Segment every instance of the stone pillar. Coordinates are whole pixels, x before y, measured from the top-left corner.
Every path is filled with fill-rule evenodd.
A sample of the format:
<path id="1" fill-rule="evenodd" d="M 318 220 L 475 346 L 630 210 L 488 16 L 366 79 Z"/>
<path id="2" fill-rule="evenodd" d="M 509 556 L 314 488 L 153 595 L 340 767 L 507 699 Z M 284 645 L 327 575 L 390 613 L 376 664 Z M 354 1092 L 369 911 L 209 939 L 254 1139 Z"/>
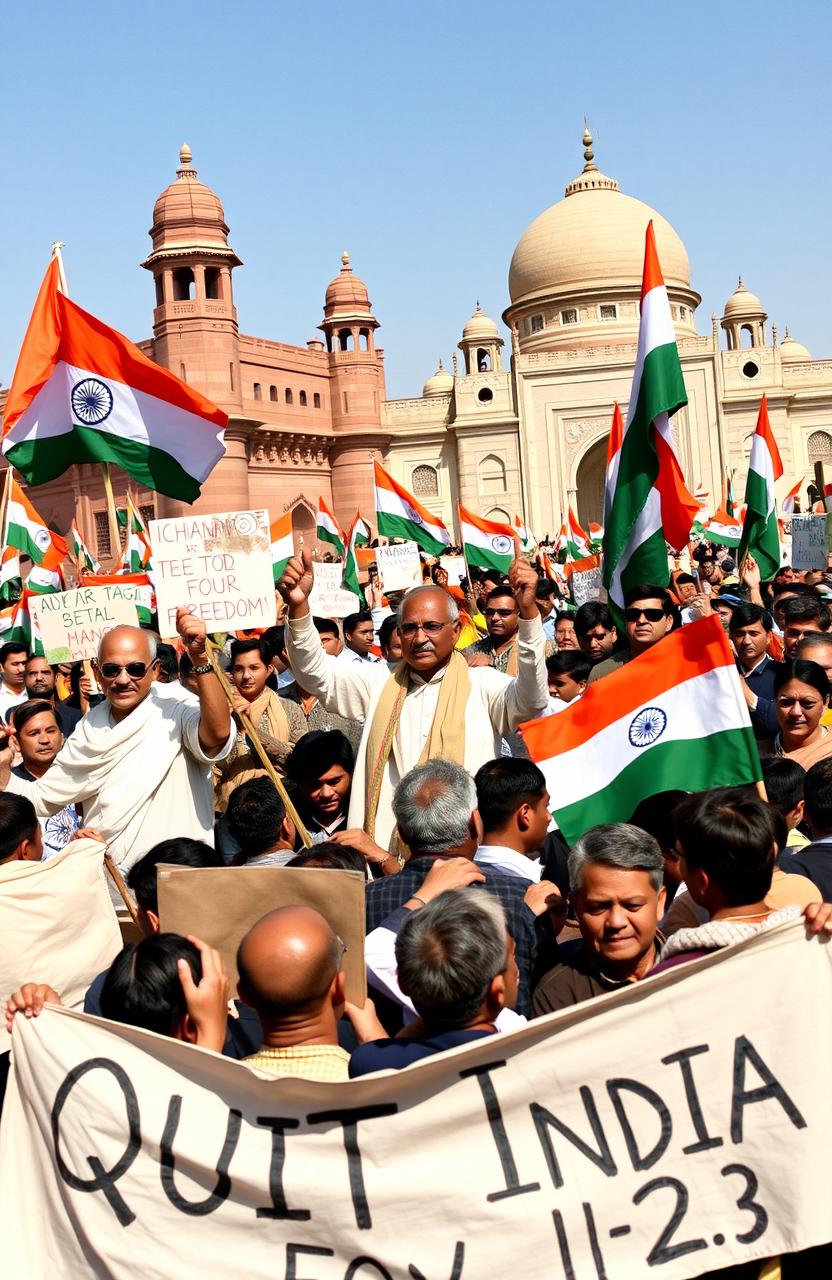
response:
<path id="1" fill-rule="evenodd" d="M 158 494 L 159 518 L 175 517 L 190 512 L 220 512 L 245 510 L 250 507 L 248 464 L 248 442 L 258 428 L 258 424 L 250 420 L 231 418 L 224 434 L 226 453 L 203 484 L 200 498 L 192 505 Z"/>

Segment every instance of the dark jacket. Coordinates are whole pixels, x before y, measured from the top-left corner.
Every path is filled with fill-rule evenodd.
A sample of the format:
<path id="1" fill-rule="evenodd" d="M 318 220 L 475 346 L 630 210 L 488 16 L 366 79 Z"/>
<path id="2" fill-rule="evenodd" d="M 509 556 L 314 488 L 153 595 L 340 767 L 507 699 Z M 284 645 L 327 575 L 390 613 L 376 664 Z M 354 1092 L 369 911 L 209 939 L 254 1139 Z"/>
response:
<path id="1" fill-rule="evenodd" d="M 832 840 L 828 837 L 823 840 L 814 841 L 796 853 L 785 851 L 778 857 L 778 867 L 789 874 L 798 874 L 810 879 L 821 892 L 824 902 L 832 902 Z"/>

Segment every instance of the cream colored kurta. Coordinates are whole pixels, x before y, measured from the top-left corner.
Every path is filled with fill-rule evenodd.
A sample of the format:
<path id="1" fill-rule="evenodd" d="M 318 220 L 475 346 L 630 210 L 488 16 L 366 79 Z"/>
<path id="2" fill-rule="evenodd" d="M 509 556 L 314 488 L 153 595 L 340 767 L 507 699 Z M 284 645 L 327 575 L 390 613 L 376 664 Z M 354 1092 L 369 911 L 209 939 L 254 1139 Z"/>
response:
<path id="1" fill-rule="evenodd" d="M 154 683 L 146 699 L 120 723 L 111 722 L 109 702 L 99 703 L 83 717 L 45 775 L 37 782 L 11 777 L 6 789 L 31 798 L 39 816 L 48 816 L 70 803 L 82 803 L 85 825 L 99 831 L 108 844 L 113 861 L 124 872 L 160 841 L 181 835 L 213 843 L 213 789 L 211 765 L 225 758 L 233 747 L 237 733 L 232 719 L 228 740 L 214 758 L 206 755 L 199 742 L 200 707 L 168 691 L 168 686 Z"/>
<path id="2" fill-rule="evenodd" d="M 547 707 L 549 699 L 544 655 L 545 639 L 540 618 L 519 621 L 518 674 L 515 680 L 489 667 L 469 668 L 471 688 L 465 715 L 465 767 L 472 773 L 487 761 L 501 755 L 501 739 L 525 720 L 536 718 Z M 363 722 L 364 727 L 357 755 L 348 821 L 350 827 L 364 827 L 367 734 L 381 693 L 390 674 L 386 664 L 346 664 L 324 653 L 310 615 L 289 621 L 286 633 L 288 656 L 299 685 L 316 696 L 328 711 Z M 391 800 L 397 783 L 417 762 L 430 731 L 439 698 L 444 669 L 427 682 L 414 674 L 403 706 L 398 730 L 382 783 L 376 821 L 376 840 L 387 848 L 395 826 Z"/>

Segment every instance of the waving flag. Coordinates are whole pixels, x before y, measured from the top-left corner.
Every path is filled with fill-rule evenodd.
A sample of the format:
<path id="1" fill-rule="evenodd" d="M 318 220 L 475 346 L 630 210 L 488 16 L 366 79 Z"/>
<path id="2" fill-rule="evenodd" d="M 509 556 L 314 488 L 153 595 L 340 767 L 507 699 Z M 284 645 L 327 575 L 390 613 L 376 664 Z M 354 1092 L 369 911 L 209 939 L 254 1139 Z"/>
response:
<path id="1" fill-rule="evenodd" d="M 742 533 L 742 524 L 740 518 L 730 515 L 725 509 L 719 509 L 702 527 L 702 533 L 704 538 L 713 543 L 730 547 L 735 547 L 739 546 Z"/>
<path id="2" fill-rule="evenodd" d="M 438 556 L 445 553 L 451 542 L 451 537 L 443 522 L 426 508 L 375 461 L 374 467 L 377 526 L 380 537 L 400 538 L 416 542 L 420 549 L 431 555 Z"/>
<path id="3" fill-rule="evenodd" d="M 6 605 L 17 602 L 22 594 L 23 586 L 18 549 L 4 544 L 0 560 L 0 605 Z M 0 635 L 7 628 L 0 627 Z"/>
<path id="4" fill-rule="evenodd" d="M 224 453 L 222 434 L 228 415 L 141 352 L 131 341 L 79 307 L 60 291 L 60 263 L 54 256 L 40 289 L 19 356 L 5 410 L 2 448 L 10 462 L 35 486 L 53 479 L 78 462 L 113 462 L 140 483 L 176 499 L 193 503 L 203 482 Z"/>
<path id="5" fill-rule="evenodd" d="M 71 555 L 80 569 L 95 573 L 100 573 L 100 565 L 94 558 L 84 542 L 74 520 L 73 519 L 70 531 Z"/>
<path id="6" fill-rule="evenodd" d="M 345 590 L 357 596 L 362 609 L 366 607 L 364 594 L 359 582 L 356 548 L 359 544 L 357 539 L 365 523 L 357 512 L 348 531 L 342 581 L 342 585 Z"/>
<path id="7" fill-rule="evenodd" d="M 31 655 L 45 657 L 45 650 L 40 631 L 31 610 L 30 603 L 32 593 L 24 589 L 23 594 L 12 610 L 10 617 L 10 625 L 5 636 L 6 641 L 16 641 L 26 644 Z"/>
<path id="8" fill-rule="evenodd" d="M 34 564 L 46 563 L 48 567 L 55 567 L 67 556 L 67 545 L 64 538 L 50 530 L 45 521 L 37 512 L 17 482 L 12 477 L 10 485 L 5 520 L 3 543 L 5 547 L 11 546 L 30 558 Z"/>
<path id="9" fill-rule="evenodd" d="M 638 345 L 626 427 L 623 437 L 611 506 L 605 521 L 604 552 L 604 582 L 613 605 L 620 613 L 627 590 L 636 583 L 647 582 L 668 585 L 669 573 L 666 543 L 678 550 L 686 545 L 699 504 L 687 490 L 673 444 L 670 419 L 687 401 L 668 297 L 657 255 L 652 221 L 647 226 Z"/>
<path id="10" fill-rule="evenodd" d="M 582 559 L 590 554 L 590 541 L 589 536 L 580 525 L 571 506 L 568 507 L 568 522 L 567 545 L 569 557 L 575 560 Z"/>
<path id="11" fill-rule="evenodd" d="M 802 477 L 788 493 L 783 500 L 781 504 L 780 511 L 781 518 L 786 520 L 791 519 L 794 513 L 795 501 L 803 484 L 803 479 Z"/>
<path id="12" fill-rule="evenodd" d="M 459 504 L 458 509 L 460 529 L 464 555 L 469 567 L 485 570 L 495 570 L 502 574 L 507 574 L 514 557 L 514 546 L 515 530 L 507 524 L 485 520 L 471 512 Z"/>
<path id="13" fill-rule="evenodd" d="M 271 551 L 273 572 L 273 581 L 277 584 L 290 558 L 295 555 L 292 522 L 292 512 L 290 511 L 271 523 L 270 530 Z"/>
<path id="14" fill-rule="evenodd" d="M 780 566 L 780 542 L 774 488 L 776 480 L 782 476 L 783 470 L 778 448 L 772 432 L 768 416 L 766 396 L 763 394 L 752 444 L 745 492 L 746 508 L 737 562 L 741 564 L 746 554 L 751 554 L 757 562 L 763 579 L 772 579 Z"/>
<path id="15" fill-rule="evenodd" d="M 605 473 L 604 509 L 604 521 L 605 527 L 608 522 L 613 500 L 616 485 L 624 427 L 619 403 L 615 401 L 608 445 Z"/>
<path id="16" fill-rule="evenodd" d="M 320 543 L 325 542 L 333 547 L 338 557 L 344 556 L 346 538 L 333 514 L 329 509 L 323 497 L 319 497 L 319 503 L 316 524 L 316 541 Z"/>
<path id="17" fill-rule="evenodd" d="M 134 574 L 152 572 L 151 553 L 151 546 L 146 525 L 128 492 L 124 522 L 127 528 L 125 547 L 114 572 Z M 119 511 L 120 523 L 122 517 Z"/>

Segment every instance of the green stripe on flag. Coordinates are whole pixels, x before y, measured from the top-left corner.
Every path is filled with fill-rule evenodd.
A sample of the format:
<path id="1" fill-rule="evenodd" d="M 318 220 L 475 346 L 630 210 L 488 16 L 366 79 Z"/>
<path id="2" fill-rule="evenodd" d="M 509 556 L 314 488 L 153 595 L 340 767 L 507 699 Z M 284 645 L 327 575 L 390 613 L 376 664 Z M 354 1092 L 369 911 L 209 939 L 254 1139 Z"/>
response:
<path id="1" fill-rule="evenodd" d="M 590 828 L 600 824 L 627 821 L 639 803 L 657 792 L 678 789 L 692 792 L 714 787 L 749 784 L 761 780 L 762 774 L 757 746 L 752 728 L 724 730 L 703 738 L 660 742 L 644 751 L 627 765 L 604 789 L 560 808 L 557 795 L 553 796 L 552 812 L 567 842 L 571 845 Z"/>
<path id="2" fill-rule="evenodd" d="M 763 579 L 773 578 L 780 566 L 780 542 L 776 506 L 773 505 L 769 516 L 769 492 L 765 477 L 753 470 L 749 470 L 746 485 L 746 501 L 747 505 L 737 562 L 741 564 L 746 554 L 750 553 L 757 562 Z"/>
<path id="3" fill-rule="evenodd" d="M 421 549 L 432 555 L 438 555 L 445 554 L 447 550 L 446 544 L 433 537 L 424 526 L 401 516 L 392 515 L 380 509 L 377 512 L 377 524 L 379 536 L 390 538 L 400 538 L 416 542 Z"/>
<path id="4" fill-rule="evenodd" d="M 667 548 L 663 532 L 661 528 L 635 547 L 622 572 L 621 579 L 622 596 L 626 599 L 627 592 L 633 587 L 645 584 L 665 585 L 669 579 Z M 624 631 L 624 617 L 616 602 L 610 598 L 608 604 L 620 633 Z"/>
<path id="5" fill-rule="evenodd" d="M 171 455 L 157 448 L 108 433 L 75 425 L 67 432 L 41 440 L 24 441 L 8 448 L 6 457 L 32 485 L 40 485 L 60 476 L 74 464 L 85 462 L 97 463 L 111 462 L 119 466 L 134 479 L 167 496 L 191 503 L 199 497 L 200 485 Z"/>
<path id="6" fill-rule="evenodd" d="M 476 544 L 466 542 L 463 546 L 464 555 L 468 565 L 483 570 L 495 570 L 503 575 L 507 574 L 513 560 L 513 553 L 506 555 L 501 555 Z"/>

